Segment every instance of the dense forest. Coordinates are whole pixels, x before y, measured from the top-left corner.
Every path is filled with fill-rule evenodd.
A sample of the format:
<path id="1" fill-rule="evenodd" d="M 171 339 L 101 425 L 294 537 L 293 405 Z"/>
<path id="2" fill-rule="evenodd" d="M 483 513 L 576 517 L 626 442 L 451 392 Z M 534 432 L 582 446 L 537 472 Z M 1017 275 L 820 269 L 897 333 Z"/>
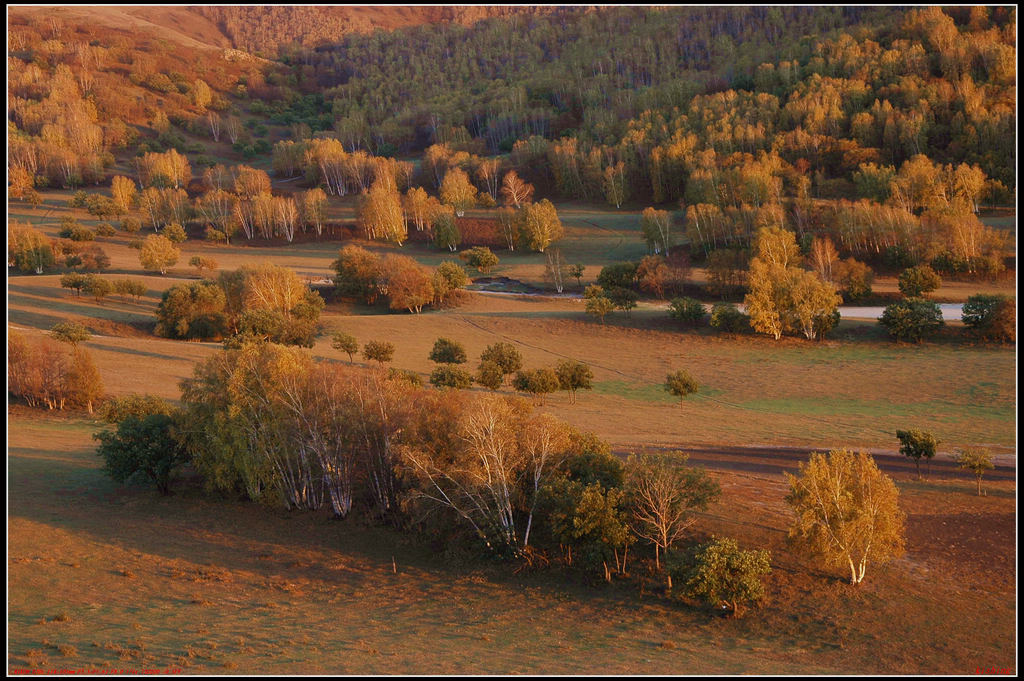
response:
<path id="1" fill-rule="evenodd" d="M 749 249 L 761 227 L 787 227 L 807 245 L 813 236 L 827 236 L 847 254 L 905 265 L 924 260 L 941 263 L 950 271 L 999 270 L 1000 238 L 974 217 L 982 203 L 1008 204 L 1015 199 L 1016 76 L 1015 8 L 688 8 L 565 8 L 491 16 L 447 7 L 424 23 L 388 32 L 348 33 L 330 43 L 331 12 L 299 7 L 285 20 L 271 8 L 211 8 L 198 11 L 219 24 L 237 45 L 272 55 L 271 61 L 232 49 L 213 59 L 155 38 L 38 18 L 13 20 L 9 33 L 9 166 L 12 197 L 31 197 L 36 186 L 72 187 L 108 181 L 114 153 L 137 154 L 140 190 L 154 183 L 142 175 L 148 155 L 176 149 L 198 166 L 215 166 L 202 143 L 186 141 L 182 133 L 228 142 L 245 159 L 271 156 L 278 177 L 305 176 L 306 184 L 332 195 L 369 192 L 376 179 L 387 175 L 394 191 L 421 186 L 437 192 L 450 171 L 459 170 L 494 205 L 500 180 L 510 172 L 539 188 L 538 197 L 679 208 L 694 255 L 703 258 L 720 249 Z M 193 198 L 224 186 L 183 177 L 172 188 Z M 303 32 L 317 21 L 325 33 Z M 420 164 L 395 161 L 423 155 Z M 186 218 L 208 214 L 196 207 Z"/>

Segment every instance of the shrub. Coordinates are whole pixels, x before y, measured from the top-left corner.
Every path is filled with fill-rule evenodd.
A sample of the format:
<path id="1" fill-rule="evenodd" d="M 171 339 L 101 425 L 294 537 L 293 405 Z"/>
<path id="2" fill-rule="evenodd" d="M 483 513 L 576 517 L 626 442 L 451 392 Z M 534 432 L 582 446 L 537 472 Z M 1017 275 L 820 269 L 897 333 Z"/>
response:
<path id="1" fill-rule="evenodd" d="M 484 360 L 479 364 L 477 374 L 475 378 L 476 382 L 492 390 L 497 390 L 503 385 L 505 374 L 501 365 L 493 361 Z"/>
<path id="2" fill-rule="evenodd" d="M 703 323 L 706 316 L 706 312 L 702 303 L 696 299 L 686 297 L 673 299 L 670 305 L 669 316 L 673 319 L 681 321 L 692 326 L 697 326 Z"/>
<path id="3" fill-rule="evenodd" d="M 60 322 L 52 327 L 50 331 L 50 336 L 59 341 L 68 343 L 75 346 L 79 343 L 88 341 L 91 337 L 87 328 L 80 324 L 75 322 Z"/>
<path id="4" fill-rule="evenodd" d="M 394 354 L 395 348 L 392 343 L 383 341 L 369 341 L 364 345 L 363 354 L 364 359 L 376 361 L 382 365 L 386 362 L 390 362 Z"/>
<path id="5" fill-rule="evenodd" d="M 995 295 L 977 294 L 969 297 L 963 306 L 962 321 L 969 330 L 980 338 L 993 341 L 1015 343 L 1016 324 L 1015 299 L 1004 295 Z"/>
<path id="6" fill-rule="evenodd" d="M 749 321 L 749 317 L 741 312 L 735 305 L 728 303 L 715 303 L 712 309 L 710 317 L 710 325 L 724 332 L 733 333 L 740 333 L 749 330 L 750 326 Z"/>
<path id="7" fill-rule="evenodd" d="M 918 299 L 910 299 L 896 302 L 886 307 L 879 322 L 896 341 L 907 341 L 920 342 L 926 337 L 938 331 L 944 324 L 939 306 L 934 302 Z"/>
<path id="8" fill-rule="evenodd" d="M 485 273 L 494 267 L 499 264 L 499 259 L 489 248 L 482 246 L 478 246 L 469 249 L 459 254 L 459 258 L 466 262 L 468 266 L 475 267 L 480 273 Z"/>
<path id="9" fill-rule="evenodd" d="M 94 231 L 78 223 L 72 219 L 65 218 L 62 222 L 62 227 L 58 233 L 59 237 L 68 239 L 78 242 L 95 240 L 95 235 Z"/>
<path id="10" fill-rule="evenodd" d="M 435 363 L 454 364 L 461 364 L 467 362 L 467 356 L 464 347 L 456 341 L 446 338 L 438 338 L 431 351 L 428 358 Z"/>
<path id="11" fill-rule="evenodd" d="M 114 227 L 108 223 L 104 222 L 98 224 L 95 231 L 98 236 L 109 237 L 116 235 L 116 231 Z"/>
<path id="12" fill-rule="evenodd" d="M 173 413 L 174 407 L 166 400 L 153 395 L 133 393 L 125 396 L 112 398 L 105 401 L 98 410 L 100 418 L 107 423 L 116 424 L 121 422 L 132 416 L 141 419 L 154 414 L 169 415 Z"/>
<path id="13" fill-rule="evenodd" d="M 127 233 L 132 234 L 138 233 L 141 229 L 141 221 L 135 217 L 130 216 L 124 218 L 121 222 L 121 230 Z"/>
<path id="14" fill-rule="evenodd" d="M 917 298 L 938 288 L 941 284 L 941 278 L 928 264 L 905 269 L 898 277 L 898 286 L 902 294 L 908 298 Z"/>
<path id="15" fill-rule="evenodd" d="M 740 604 L 759 601 L 765 593 L 761 578 L 770 573 L 770 553 L 766 550 L 741 550 L 734 539 L 714 538 L 709 542 L 701 545 L 695 549 L 687 563 L 670 569 L 683 584 L 684 593 L 689 597 L 699 599 L 713 607 L 724 603 L 729 606 L 734 617 L 740 617 Z"/>
<path id="16" fill-rule="evenodd" d="M 104 460 L 106 473 L 117 482 L 123 483 L 140 474 L 150 479 L 163 495 L 170 494 L 170 479 L 173 471 L 184 459 L 182 448 L 171 434 L 172 417 L 165 414 L 151 414 L 142 418 L 130 416 L 119 424 L 116 432 L 102 431 L 93 435 L 100 443 L 97 452 Z"/>
<path id="17" fill-rule="evenodd" d="M 212 282 L 202 281 L 179 284 L 165 291 L 157 310 L 157 319 L 156 334 L 164 337 L 186 339 L 220 339 L 226 331 L 226 318 L 225 311 L 227 303 L 223 288 Z"/>
<path id="18" fill-rule="evenodd" d="M 467 389 L 471 387 L 473 382 L 473 377 L 470 372 L 460 367 L 449 364 L 445 364 L 437 367 L 433 370 L 429 379 L 431 384 L 437 387 L 443 387 L 461 389 Z"/>
<path id="19" fill-rule="evenodd" d="M 609 265 L 602 268 L 597 278 L 597 283 L 605 289 L 620 288 L 630 288 L 634 285 L 637 274 L 637 264 L 629 262 L 622 262 Z"/>
<path id="20" fill-rule="evenodd" d="M 166 226 L 163 231 L 162 234 L 174 244 L 178 244 L 184 242 L 187 238 L 187 234 L 181 224 L 177 223 L 171 223 Z"/>

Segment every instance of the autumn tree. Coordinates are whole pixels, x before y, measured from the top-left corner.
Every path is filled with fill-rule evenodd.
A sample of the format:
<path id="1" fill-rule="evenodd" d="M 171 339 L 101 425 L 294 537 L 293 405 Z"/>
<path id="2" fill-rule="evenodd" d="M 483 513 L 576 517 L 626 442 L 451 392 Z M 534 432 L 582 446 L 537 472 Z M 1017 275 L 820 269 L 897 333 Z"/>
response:
<path id="1" fill-rule="evenodd" d="M 539 202 L 524 204 L 520 209 L 517 215 L 517 221 L 519 240 L 525 247 L 531 250 L 542 252 L 553 242 L 562 238 L 564 230 L 555 208 L 548 199 L 543 199 Z"/>
<path id="2" fill-rule="evenodd" d="M 898 505 L 899 492 L 891 479 L 879 470 L 872 457 L 864 452 L 855 454 L 847 450 L 832 450 L 827 454 L 813 453 L 809 461 L 800 465 L 799 476 L 786 475 L 790 488 L 786 500 L 797 516 L 789 532 L 790 539 L 822 557 L 828 566 L 849 567 L 851 584 L 856 585 L 863 581 L 868 562 L 883 563 L 903 554 L 905 539 L 905 515 Z"/>
<path id="3" fill-rule="evenodd" d="M 523 181 L 514 170 L 510 170 L 503 178 L 501 192 L 506 205 L 511 205 L 518 209 L 523 205 L 531 202 L 534 191 L 534 186 Z"/>
<path id="4" fill-rule="evenodd" d="M 440 198 L 442 203 L 452 206 L 459 217 L 463 216 L 466 210 L 473 207 L 477 204 L 477 190 L 472 184 L 466 172 L 457 167 L 448 169 L 440 186 Z"/>
<path id="5" fill-rule="evenodd" d="M 1016 318 L 1015 299 L 1009 296 L 999 295 L 976 294 L 967 298 L 962 309 L 962 320 L 966 328 L 979 337 L 988 340 L 1011 343 L 1015 342 L 1016 332 Z"/>
<path id="6" fill-rule="evenodd" d="M 424 306 L 432 302 L 435 296 L 432 273 L 429 269 L 407 256 L 389 254 L 382 260 L 382 270 L 385 274 L 384 285 L 391 310 L 405 309 L 412 313 L 418 314 Z"/>
<path id="7" fill-rule="evenodd" d="M 223 289 L 214 282 L 201 281 L 183 283 L 172 287 L 164 292 L 157 310 L 157 324 L 155 332 L 159 336 L 184 339 L 218 339 L 226 333 L 227 321 L 225 313 L 226 301 Z"/>
<path id="8" fill-rule="evenodd" d="M 693 515 L 695 511 L 703 511 L 721 495 L 721 488 L 704 470 L 685 465 L 687 456 L 679 452 L 674 452 L 669 455 L 680 460 L 676 465 L 663 458 L 632 455 L 626 461 L 626 488 L 628 501 L 632 514 L 631 526 L 636 535 L 652 544 L 655 549 L 656 568 L 661 570 L 661 556 L 667 556 L 670 548 L 683 537 L 696 520 Z M 666 574 L 668 589 L 672 588 L 671 574 Z"/>
<path id="9" fill-rule="evenodd" d="M 137 194 L 137 189 L 135 183 L 129 178 L 122 176 L 116 176 L 112 179 L 111 186 L 111 191 L 114 201 L 123 213 L 128 213 L 134 206 Z"/>
<path id="10" fill-rule="evenodd" d="M 159 271 L 161 275 L 166 274 L 167 270 L 176 264 L 180 256 L 180 250 L 165 236 L 154 234 L 146 237 L 141 248 L 139 257 L 140 263 L 144 269 L 151 271 Z"/>
<path id="11" fill-rule="evenodd" d="M 382 239 L 401 245 L 407 237 L 407 232 L 400 194 L 393 184 L 378 179 L 374 181 L 369 190 L 360 200 L 357 219 L 367 239 Z"/>
<path id="12" fill-rule="evenodd" d="M 641 213 L 641 234 L 648 247 L 648 251 L 656 254 L 667 253 L 670 245 L 670 237 L 671 217 L 667 211 L 657 210 L 652 207 L 648 207 Z"/>
<path id="13" fill-rule="evenodd" d="M 516 373 L 513 382 L 513 387 L 518 391 L 527 393 L 533 396 L 543 405 L 544 396 L 558 390 L 560 386 L 559 378 L 554 370 L 546 368 L 527 370 L 521 370 Z"/>
<path id="14" fill-rule="evenodd" d="M 516 373 L 522 368 L 522 355 L 511 342 L 497 342 L 487 347 L 481 354 L 481 363 L 485 363 L 490 362 L 495 364 L 501 371 L 504 378 Z"/>
<path id="15" fill-rule="evenodd" d="M 599 318 L 602 324 L 604 323 L 604 317 L 614 309 L 615 305 L 611 299 L 605 294 L 605 290 L 600 285 L 592 285 L 587 287 L 584 293 L 585 309 L 586 313 Z"/>
<path id="16" fill-rule="evenodd" d="M 59 341 L 67 343 L 73 346 L 77 346 L 80 343 L 88 341 L 91 337 L 86 327 L 76 322 L 61 322 L 50 328 L 50 336 Z"/>
<path id="17" fill-rule="evenodd" d="M 336 273 L 334 280 L 338 294 L 348 296 L 356 296 L 361 298 L 368 304 L 373 304 L 380 292 L 380 286 L 384 280 L 385 274 L 381 258 L 370 251 L 361 247 L 352 245 L 345 245 L 339 252 L 339 257 L 330 265 Z"/>
<path id="18" fill-rule="evenodd" d="M 464 251 L 459 254 L 460 259 L 466 262 L 468 266 L 476 268 L 480 272 L 484 274 L 499 264 L 499 258 L 488 248 L 484 246 L 477 246 Z"/>
<path id="19" fill-rule="evenodd" d="M 217 270 L 219 266 L 218 262 L 215 259 L 203 256 L 193 256 L 189 261 L 189 265 L 195 268 L 201 279 L 204 272 L 211 274 Z"/>

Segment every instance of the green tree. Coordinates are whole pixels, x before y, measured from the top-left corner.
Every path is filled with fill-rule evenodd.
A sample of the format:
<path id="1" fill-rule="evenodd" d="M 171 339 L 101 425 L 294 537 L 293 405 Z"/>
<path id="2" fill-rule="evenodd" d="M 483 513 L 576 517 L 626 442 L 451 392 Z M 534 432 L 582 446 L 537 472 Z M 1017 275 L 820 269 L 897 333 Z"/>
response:
<path id="1" fill-rule="evenodd" d="M 630 310 L 636 307 L 638 299 L 638 294 L 634 291 L 630 289 L 619 287 L 614 287 L 606 290 L 605 296 L 610 300 L 614 307 L 623 310 L 629 314 Z"/>
<path id="2" fill-rule="evenodd" d="M 162 234 L 173 243 L 178 244 L 182 243 L 187 240 L 187 234 L 181 224 L 175 222 L 167 225 L 163 230 Z"/>
<path id="3" fill-rule="evenodd" d="M 552 369 L 546 368 L 528 370 L 521 370 L 517 372 L 513 381 L 513 386 L 516 390 L 531 394 L 543 404 L 544 396 L 558 390 L 560 385 L 557 374 Z"/>
<path id="4" fill-rule="evenodd" d="M 885 308 L 879 322 L 896 341 L 911 341 L 919 343 L 926 337 L 930 336 L 944 326 L 941 310 L 937 304 L 931 301 L 919 299 L 896 301 Z"/>
<path id="5" fill-rule="evenodd" d="M 938 442 L 932 434 L 924 431 L 916 430 L 899 430 L 895 433 L 901 444 L 899 453 L 915 460 L 918 479 L 921 479 L 920 462 L 923 457 L 929 461 L 935 456 Z"/>
<path id="6" fill-rule="evenodd" d="M 615 306 L 611 299 L 606 296 L 603 288 L 598 285 L 592 285 L 587 287 L 584 293 L 585 307 L 586 314 L 600 318 L 602 325 L 604 322 L 604 317 L 613 310 Z"/>
<path id="7" fill-rule="evenodd" d="M 334 280 L 338 294 L 345 296 L 356 296 L 361 298 L 368 304 L 372 304 L 379 294 L 379 285 L 383 279 L 384 275 L 380 257 L 364 248 L 348 244 L 339 251 L 339 257 L 330 265 L 336 273 Z"/>
<path id="8" fill-rule="evenodd" d="M 85 326 L 75 322 L 60 322 L 52 327 L 50 331 L 50 335 L 57 340 L 68 343 L 75 347 L 79 343 L 88 341 L 91 337 Z"/>
<path id="9" fill-rule="evenodd" d="M 227 303 L 224 291 L 216 282 L 204 281 L 193 281 L 176 285 L 165 291 L 157 310 L 157 319 L 156 334 L 164 337 L 186 339 L 219 339 L 224 335 L 227 329 L 226 307 Z"/>
<path id="10" fill-rule="evenodd" d="M 459 389 L 467 389 L 471 387 L 473 382 L 473 377 L 470 372 L 460 367 L 450 364 L 445 364 L 434 368 L 429 379 L 431 384 L 437 387 L 443 387 Z"/>
<path id="11" fill-rule="evenodd" d="M 597 284 L 607 290 L 614 288 L 632 288 L 636 281 L 637 271 L 638 267 L 636 263 L 626 262 L 609 264 L 602 268 L 597 278 Z"/>
<path id="12" fill-rule="evenodd" d="M 487 347 L 481 354 L 481 362 L 492 362 L 498 365 L 504 377 L 513 374 L 522 368 L 522 355 L 516 348 L 514 344 L 507 342 L 498 342 Z"/>
<path id="13" fill-rule="evenodd" d="M 796 518 L 789 532 L 790 540 L 823 557 L 828 566 L 849 567 L 852 585 L 862 583 L 868 562 L 883 562 L 903 555 L 905 540 L 905 515 L 898 505 L 899 492 L 891 479 L 879 470 L 872 457 L 863 452 L 855 454 L 847 450 L 832 450 L 827 454 L 813 453 L 807 463 L 801 463 L 798 477 L 786 473 L 790 488 L 786 501 L 794 510 Z"/>
<path id="14" fill-rule="evenodd" d="M 972 447 L 958 450 L 954 458 L 960 468 L 971 471 L 975 475 L 977 484 L 977 494 L 982 496 L 981 480 L 984 473 L 995 468 L 991 453 L 988 449 Z"/>
<path id="15" fill-rule="evenodd" d="M 433 234 L 433 243 L 440 249 L 446 249 L 452 252 L 455 252 L 462 240 L 461 233 L 456 222 L 455 216 L 448 212 L 444 211 L 440 211 L 434 218 L 432 222 Z"/>
<path id="16" fill-rule="evenodd" d="M 720 302 L 713 305 L 709 322 L 711 327 L 720 329 L 725 332 L 734 333 L 740 333 L 750 329 L 749 317 L 741 312 L 734 304 Z"/>
<path id="17" fill-rule="evenodd" d="M 464 268 L 456 262 L 450 261 L 442 261 L 435 270 L 432 279 L 435 294 L 435 298 L 438 303 L 444 303 L 453 292 L 464 288 L 469 283 L 469 278 Z"/>
<path id="18" fill-rule="evenodd" d="M 342 351 L 348 354 L 351 364 L 354 356 L 359 350 L 359 346 L 355 336 L 339 331 L 333 334 L 332 339 L 332 348 Z"/>
<path id="19" fill-rule="evenodd" d="M 185 460 L 182 449 L 171 433 L 173 417 L 163 414 L 152 414 L 142 418 L 130 416 L 120 423 L 115 432 L 103 431 L 96 433 L 93 437 L 100 442 L 97 452 L 104 460 L 106 473 L 117 482 L 124 483 L 139 473 L 154 482 L 162 495 L 170 494 L 170 480 L 175 468 Z"/>
<path id="20" fill-rule="evenodd" d="M 392 343 L 384 341 L 369 341 L 364 345 L 363 352 L 363 359 L 377 361 L 382 365 L 392 360 L 394 354 L 395 348 Z"/>
<path id="21" fill-rule="evenodd" d="M 598 483 L 587 484 L 558 476 L 543 490 L 549 506 L 548 523 L 552 538 L 567 551 L 567 562 L 571 565 L 579 565 L 587 569 L 602 568 L 605 580 L 611 582 L 611 571 L 608 564 L 613 561 L 620 573 L 624 568 L 626 550 L 635 540 L 628 527 L 628 513 L 625 507 L 625 494 L 621 489 L 607 488 Z"/>
<path id="22" fill-rule="evenodd" d="M 918 298 L 929 292 L 936 290 L 941 284 L 941 278 L 928 264 L 904 269 L 899 275 L 898 284 L 899 289 L 906 298 Z"/>
<path id="23" fill-rule="evenodd" d="M 435 363 L 452 364 L 461 364 L 467 362 L 467 356 L 463 345 L 453 340 L 441 337 L 437 339 L 430 353 L 428 358 Z"/>
<path id="24" fill-rule="evenodd" d="M 698 326 L 702 324 L 707 315 L 703 303 L 695 299 L 687 297 L 673 299 L 670 304 L 669 316 L 673 319 L 681 321 L 692 326 Z"/>
<path id="25" fill-rule="evenodd" d="M 730 607 L 733 617 L 739 617 L 741 604 L 760 600 L 764 593 L 762 578 L 770 573 L 770 552 L 766 550 L 741 550 L 734 539 L 722 538 L 714 538 L 709 542 L 701 545 L 695 549 L 689 561 L 669 570 L 683 583 L 684 593 L 689 597 L 702 600 L 713 608 L 723 603 Z"/>
<path id="26" fill-rule="evenodd" d="M 559 381 L 560 389 L 570 392 L 570 404 L 576 404 L 576 390 L 592 390 L 593 373 L 587 364 L 573 360 L 560 360 L 554 369 Z"/>
<path id="27" fill-rule="evenodd" d="M 114 286 L 112 282 L 105 278 L 87 274 L 87 278 L 82 290 L 85 293 L 93 296 L 98 303 L 102 303 L 103 299 L 114 292 Z"/>
<path id="28" fill-rule="evenodd" d="M 695 379 L 685 370 L 678 370 L 667 375 L 665 385 L 665 390 L 674 396 L 680 397 L 680 407 L 684 403 L 685 397 L 698 391 L 700 386 Z"/>
<path id="29" fill-rule="evenodd" d="M 484 274 L 499 264 L 499 259 L 488 247 L 478 246 L 469 249 L 459 254 L 459 258 L 466 262 L 468 266 L 476 268 L 480 272 Z"/>
<path id="30" fill-rule="evenodd" d="M 581 264 L 578 264 L 569 266 L 568 271 L 569 276 L 576 279 L 578 287 L 582 287 L 581 280 L 585 270 L 585 266 Z"/>
<path id="31" fill-rule="evenodd" d="M 478 366 L 477 374 L 475 378 L 476 382 L 493 391 L 497 390 L 503 385 L 505 378 L 505 374 L 501 365 L 493 361 L 482 361 Z"/>
<path id="32" fill-rule="evenodd" d="M 1009 296 L 998 295 L 977 294 L 969 297 L 963 306 L 962 315 L 962 321 L 969 330 L 980 338 L 1000 342 L 1015 342 L 1016 328 L 1015 299 Z"/>

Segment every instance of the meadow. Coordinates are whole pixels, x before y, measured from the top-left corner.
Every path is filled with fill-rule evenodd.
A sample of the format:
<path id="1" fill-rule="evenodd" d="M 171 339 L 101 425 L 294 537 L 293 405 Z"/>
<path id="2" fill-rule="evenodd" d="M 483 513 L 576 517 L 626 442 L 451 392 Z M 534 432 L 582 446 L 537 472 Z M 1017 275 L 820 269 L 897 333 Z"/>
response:
<path id="1" fill-rule="evenodd" d="M 483 348 L 499 340 L 515 343 L 528 367 L 550 366 L 567 357 L 590 364 L 595 386 L 572 406 L 565 392 L 551 395 L 538 407 L 610 442 L 617 453 L 683 449 L 724 487 L 722 501 L 701 516 L 694 539 L 720 533 L 773 551 L 767 601 L 738 621 L 674 603 L 638 562 L 639 578 L 594 587 L 558 570 L 518 572 L 456 552 L 440 552 L 357 517 L 343 522 L 204 496 L 198 481 L 186 475 L 166 499 L 142 485 L 117 486 L 103 475 L 91 436 L 102 424 L 84 416 L 9 407 L 9 669 L 180 669 L 188 673 L 809 673 L 946 673 L 1012 665 L 1014 657 L 1015 349 L 964 341 L 957 323 L 924 345 L 894 345 L 871 321 L 847 320 L 822 343 L 685 329 L 667 317 L 664 301 L 644 301 L 630 313 L 614 312 L 602 323 L 585 315 L 580 299 L 467 292 L 460 306 L 411 316 L 334 300 L 325 307 L 313 356 L 344 363 L 349 358 L 329 345 L 334 330 L 395 343 L 395 367 L 429 375 L 428 350 L 441 335 L 464 343 L 473 369 Z M 94 356 L 110 396 L 146 391 L 175 401 L 195 362 L 220 351 L 220 343 L 174 341 L 153 336 L 154 312 L 164 289 L 198 276 L 184 265 L 193 254 L 215 258 L 222 271 L 267 260 L 293 268 L 314 284 L 328 278 L 341 241 L 215 245 L 193 238 L 183 243 L 181 261 L 167 276 L 141 275 L 137 255 L 121 232 L 96 240 L 113 261 L 105 276 L 143 278 L 149 290 L 138 303 L 110 296 L 102 303 L 59 287 L 59 274 L 19 275 L 8 278 L 9 328 L 37 336 L 64 319 L 81 321 L 94 335 L 85 345 Z M 791 551 L 785 539 L 789 519 L 784 476 L 807 452 L 842 446 L 872 449 L 897 480 L 908 517 L 908 554 L 871 574 L 860 590 Z M 560 246 L 567 261 L 585 263 L 584 286 L 608 263 L 645 255 L 636 214 L 567 203 L 559 208 L 567 233 Z M 931 430 L 941 440 L 938 470 L 921 482 L 895 453 L 897 427 Z M 990 445 L 1000 466 L 987 483 L 988 496 L 973 495 L 973 480 L 948 465 L 952 448 L 970 444 Z M 84 212 L 67 209 L 68 192 L 49 191 L 38 209 L 11 203 L 10 218 L 31 222 L 53 237 L 64 214 L 95 225 Z M 492 273 L 544 288 L 542 255 L 499 251 L 502 261 Z M 664 376 L 679 367 L 692 371 L 702 388 L 681 404 L 662 389 Z M 1009 283 L 945 285 L 934 297 L 959 301 L 979 290 L 1007 291 Z M 411 243 L 400 250 L 431 266 L 451 256 Z M 359 242 L 382 253 L 399 249 Z"/>

